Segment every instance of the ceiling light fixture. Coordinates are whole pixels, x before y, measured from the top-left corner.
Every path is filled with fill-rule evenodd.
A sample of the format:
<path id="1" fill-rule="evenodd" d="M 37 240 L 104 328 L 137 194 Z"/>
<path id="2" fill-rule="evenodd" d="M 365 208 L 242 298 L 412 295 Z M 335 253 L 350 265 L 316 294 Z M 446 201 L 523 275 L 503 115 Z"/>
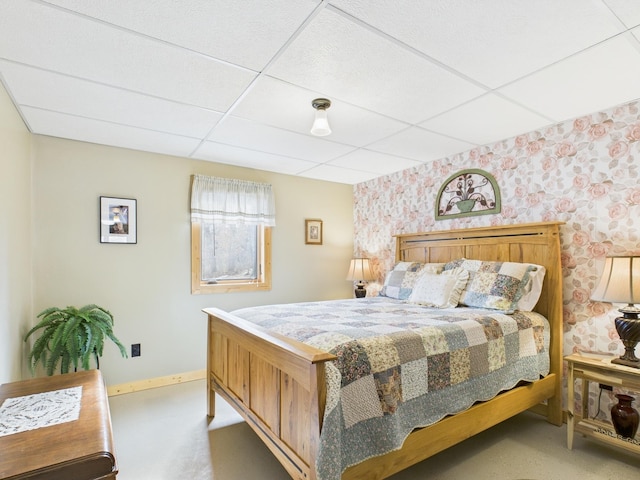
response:
<path id="1" fill-rule="evenodd" d="M 317 98 L 312 101 L 312 105 L 316 112 L 315 119 L 310 134 L 317 136 L 326 136 L 332 133 L 328 122 L 326 109 L 328 109 L 331 105 L 331 101 L 324 98 Z"/>

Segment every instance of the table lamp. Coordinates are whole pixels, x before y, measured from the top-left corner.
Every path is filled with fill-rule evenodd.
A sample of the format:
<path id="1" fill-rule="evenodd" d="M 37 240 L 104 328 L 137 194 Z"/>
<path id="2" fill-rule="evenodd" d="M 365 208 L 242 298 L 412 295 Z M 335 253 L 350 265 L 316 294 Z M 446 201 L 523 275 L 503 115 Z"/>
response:
<path id="1" fill-rule="evenodd" d="M 615 327 L 625 348 L 625 352 L 621 357 L 611 360 L 614 363 L 636 368 L 640 368 L 640 361 L 635 354 L 635 348 L 640 339 L 640 321 L 638 317 L 640 309 L 634 305 L 640 301 L 640 257 L 628 256 L 606 256 L 605 265 L 599 283 L 591 296 L 592 300 L 615 303 L 623 303 L 628 304 L 618 310 L 624 315 L 615 319 Z"/>
<path id="2" fill-rule="evenodd" d="M 351 281 L 357 281 L 355 292 L 355 298 L 362 298 L 366 296 L 366 291 L 364 281 L 376 279 L 371 269 L 369 259 L 365 258 L 352 258 L 346 280 Z"/>

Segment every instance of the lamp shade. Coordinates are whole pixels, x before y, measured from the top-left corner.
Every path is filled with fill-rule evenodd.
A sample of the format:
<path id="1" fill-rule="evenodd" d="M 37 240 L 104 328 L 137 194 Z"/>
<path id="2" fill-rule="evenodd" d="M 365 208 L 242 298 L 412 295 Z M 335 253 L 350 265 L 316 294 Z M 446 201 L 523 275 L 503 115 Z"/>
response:
<path id="1" fill-rule="evenodd" d="M 327 113 L 325 109 L 318 109 L 315 116 L 315 120 L 311 129 L 311 133 L 316 136 L 326 136 L 331 134 L 331 129 L 329 125 Z"/>
<path id="2" fill-rule="evenodd" d="M 355 258 L 351 260 L 349 269 L 346 280 L 353 281 L 366 281 L 376 279 L 371 269 L 369 259 L 365 258 Z"/>
<path id="3" fill-rule="evenodd" d="M 631 304 L 640 303 L 640 257 L 628 256 L 612 256 L 606 258 L 604 268 L 599 282 L 592 294 L 591 298 L 592 300 L 609 302 L 614 303 L 622 303 Z"/>

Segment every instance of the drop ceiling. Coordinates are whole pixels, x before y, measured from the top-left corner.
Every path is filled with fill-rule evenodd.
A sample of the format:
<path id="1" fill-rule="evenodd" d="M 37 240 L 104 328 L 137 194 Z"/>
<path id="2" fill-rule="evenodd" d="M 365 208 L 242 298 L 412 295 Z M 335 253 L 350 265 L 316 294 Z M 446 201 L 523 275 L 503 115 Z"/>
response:
<path id="1" fill-rule="evenodd" d="M 373 2 L 369 0 L 4 0 L 0 5 L 0 78 L 30 131 L 34 133 L 351 184 L 364 181 L 640 98 L 640 2 L 636 0 L 390 0 Z M 324 96 L 333 102 L 327 113 L 333 134 L 316 138 L 309 133 L 314 115 L 311 100 Z"/>

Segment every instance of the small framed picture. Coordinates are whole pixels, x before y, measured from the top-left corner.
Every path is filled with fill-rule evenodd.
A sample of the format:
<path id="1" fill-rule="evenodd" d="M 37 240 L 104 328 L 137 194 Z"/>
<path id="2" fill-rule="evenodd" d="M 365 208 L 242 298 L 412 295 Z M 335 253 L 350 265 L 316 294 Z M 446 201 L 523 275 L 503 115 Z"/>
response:
<path id="1" fill-rule="evenodd" d="M 112 243 L 137 244 L 137 221 L 136 200 L 132 199 L 100 196 L 100 243 Z"/>
<path id="2" fill-rule="evenodd" d="M 305 244 L 318 245 L 322 245 L 323 241 L 323 224 L 322 220 L 316 219 L 305 219 Z"/>

